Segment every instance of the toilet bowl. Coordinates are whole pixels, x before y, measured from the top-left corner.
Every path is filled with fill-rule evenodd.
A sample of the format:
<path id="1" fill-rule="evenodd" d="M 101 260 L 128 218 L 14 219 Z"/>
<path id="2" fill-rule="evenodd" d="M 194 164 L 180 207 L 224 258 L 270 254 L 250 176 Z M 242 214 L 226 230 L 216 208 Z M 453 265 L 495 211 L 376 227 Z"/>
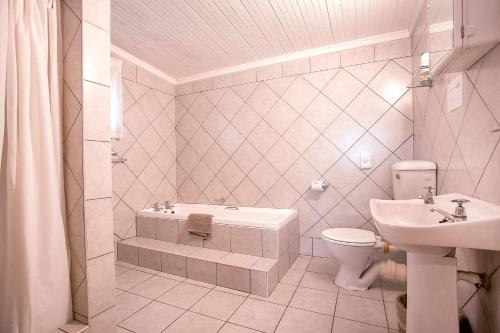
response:
<path id="1" fill-rule="evenodd" d="M 384 254 L 384 243 L 380 237 L 375 235 L 372 231 L 348 228 L 334 228 L 324 230 L 321 235 L 331 256 L 339 262 L 339 268 L 334 281 L 336 285 L 342 288 L 354 290 L 367 290 L 373 282 L 378 276 L 380 268 L 373 264 L 378 260 L 382 259 Z"/>

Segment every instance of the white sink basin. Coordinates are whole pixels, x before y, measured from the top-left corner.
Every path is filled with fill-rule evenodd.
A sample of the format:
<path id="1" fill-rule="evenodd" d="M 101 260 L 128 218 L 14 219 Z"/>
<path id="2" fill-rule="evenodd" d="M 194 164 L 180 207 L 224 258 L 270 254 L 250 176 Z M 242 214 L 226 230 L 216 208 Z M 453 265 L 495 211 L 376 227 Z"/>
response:
<path id="1" fill-rule="evenodd" d="M 454 193 L 434 197 L 435 204 L 424 204 L 421 199 L 409 200 L 381 200 L 371 199 L 370 204 L 371 212 L 375 223 L 380 233 L 385 239 L 404 250 L 444 255 L 452 249 L 457 247 L 490 250 L 500 251 L 500 206 L 460 194 Z M 454 199 L 466 199 L 471 201 L 465 204 L 467 217 L 467 221 L 439 223 L 444 217 L 436 212 L 430 212 L 433 207 L 439 208 L 451 214 L 455 211 L 456 203 L 449 202 Z"/>

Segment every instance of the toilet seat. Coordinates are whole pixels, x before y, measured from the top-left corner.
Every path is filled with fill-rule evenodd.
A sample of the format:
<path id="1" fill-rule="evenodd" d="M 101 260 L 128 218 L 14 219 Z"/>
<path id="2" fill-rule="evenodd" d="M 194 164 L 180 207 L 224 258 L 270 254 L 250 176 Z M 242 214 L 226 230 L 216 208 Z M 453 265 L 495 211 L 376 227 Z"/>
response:
<path id="1" fill-rule="evenodd" d="M 350 228 L 333 228 L 322 231 L 322 236 L 332 242 L 344 245 L 350 246 L 367 247 L 371 247 L 375 246 L 377 239 L 375 235 L 372 231 Z"/>

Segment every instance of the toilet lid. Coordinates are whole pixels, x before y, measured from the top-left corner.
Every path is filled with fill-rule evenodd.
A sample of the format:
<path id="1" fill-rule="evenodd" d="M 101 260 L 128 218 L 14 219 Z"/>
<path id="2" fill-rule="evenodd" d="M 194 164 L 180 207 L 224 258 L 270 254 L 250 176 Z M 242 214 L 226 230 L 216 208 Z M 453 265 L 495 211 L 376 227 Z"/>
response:
<path id="1" fill-rule="evenodd" d="M 367 246 L 376 244 L 376 239 L 375 234 L 371 231 L 359 229 L 349 228 L 333 228 L 331 229 L 327 229 L 322 232 L 323 237 L 331 240 L 340 242 L 344 243 L 361 244 Z"/>

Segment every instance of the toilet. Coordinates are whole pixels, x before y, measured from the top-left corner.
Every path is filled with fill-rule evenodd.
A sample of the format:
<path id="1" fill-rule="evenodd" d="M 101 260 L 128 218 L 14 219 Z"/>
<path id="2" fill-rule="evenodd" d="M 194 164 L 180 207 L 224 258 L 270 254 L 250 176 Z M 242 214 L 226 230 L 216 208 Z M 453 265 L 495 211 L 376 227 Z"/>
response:
<path id="1" fill-rule="evenodd" d="M 384 240 L 371 231 L 351 228 L 332 228 L 322 231 L 321 235 L 331 256 L 339 262 L 339 267 L 334 281 L 336 285 L 342 288 L 354 290 L 367 290 L 380 273 L 382 261 L 388 256 L 384 253 Z M 392 183 L 395 200 L 416 199 L 425 192 L 424 187 L 429 186 L 436 187 L 436 163 L 429 161 L 412 160 L 396 162 L 392 167 Z"/>

